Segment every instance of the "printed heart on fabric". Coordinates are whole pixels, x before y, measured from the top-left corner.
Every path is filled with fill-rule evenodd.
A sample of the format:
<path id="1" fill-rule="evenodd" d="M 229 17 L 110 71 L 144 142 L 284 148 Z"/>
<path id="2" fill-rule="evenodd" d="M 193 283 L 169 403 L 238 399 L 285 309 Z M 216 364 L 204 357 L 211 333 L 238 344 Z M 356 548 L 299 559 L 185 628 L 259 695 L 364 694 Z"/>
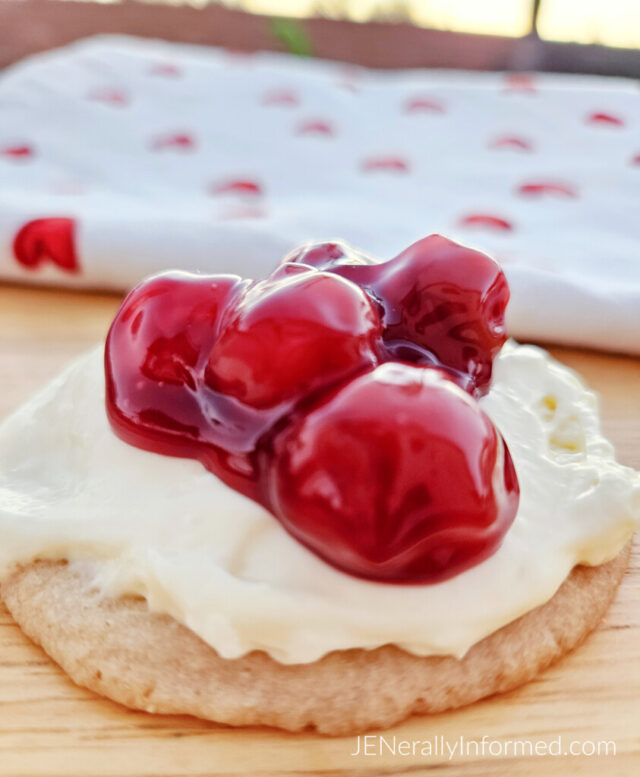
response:
<path id="1" fill-rule="evenodd" d="M 27 223 L 19 230 L 14 239 L 13 248 L 15 258 L 24 267 L 33 271 L 48 261 L 68 273 L 77 273 L 81 270 L 75 245 L 75 237 L 76 225 L 74 219 L 66 217 L 54 217 L 33 220 Z"/>

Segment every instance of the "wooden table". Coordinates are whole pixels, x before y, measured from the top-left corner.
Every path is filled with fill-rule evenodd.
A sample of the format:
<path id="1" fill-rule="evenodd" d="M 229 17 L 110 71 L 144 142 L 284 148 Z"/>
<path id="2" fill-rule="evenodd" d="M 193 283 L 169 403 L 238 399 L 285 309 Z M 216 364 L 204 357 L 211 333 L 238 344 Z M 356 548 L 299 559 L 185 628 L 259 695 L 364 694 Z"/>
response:
<path id="1" fill-rule="evenodd" d="M 512 752 L 497 757 L 472 755 L 447 762 L 446 756 L 394 756 L 386 750 L 382 756 L 350 756 L 356 747 L 356 738 L 330 739 L 308 734 L 292 735 L 264 729 L 233 730 L 185 717 L 162 717 L 132 712 L 73 685 L 53 663 L 24 637 L 4 608 L 0 606 L 0 776 L 45 775 L 52 777 L 215 775 L 323 775 L 327 776 L 402 774 L 458 777 L 593 774 L 632 775 L 640 774 L 640 555 L 636 549 L 630 570 L 603 626 L 579 649 L 524 688 L 447 714 L 413 719 L 384 734 L 388 743 L 444 737 L 451 745 L 462 736 L 467 740 L 505 740 L 521 739 L 550 742 L 561 735 L 566 749 L 573 740 L 588 747 L 601 740 L 616 741 L 616 757 L 514 757 Z M 5 416 L 74 356 L 102 338 L 118 303 L 117 297 L 0 287 L 0 418 Z M 556 357 L 579 370 L 602 395 L 604 428 L 617 445 L 621 461 L 640 469 L 640 361 L 554 348 Z"/>

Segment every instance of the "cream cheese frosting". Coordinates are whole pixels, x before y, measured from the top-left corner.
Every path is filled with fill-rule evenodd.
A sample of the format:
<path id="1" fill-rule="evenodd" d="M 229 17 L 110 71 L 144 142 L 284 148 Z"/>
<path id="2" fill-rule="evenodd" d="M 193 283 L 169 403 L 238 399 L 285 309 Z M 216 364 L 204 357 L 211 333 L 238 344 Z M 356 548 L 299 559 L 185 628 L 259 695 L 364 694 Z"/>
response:
<path id="1" fill-rule="evenodd" d="M 153 610 L 167 613 L 189 627 L 226 658 L 236 658 L 252 650 L 263 650 L 282 663 L 309 663 L 336 649 L 374 648 L 391 642 L 417 655 L 450 654 L 461 657 L 475 642 L 552 597 L 575 564 L 601 564 L 616 555 L 640 523 L 640 474 L 615 462 L 613 446 L 601 435 L 596 398 L 571 371 L 551 359 L 542 349 L 507 342 L 496 361 L 491 391 L 480 402 L 508 442 L 522 489 L 518 514 L 497 552 L 479 565 L 436 585 L 396 585 L 353 578 L 325 563 L 292 538 L 266 509 L 231 489 L 193 460 L 170 458 L 138 449 L 121 441 L 112 433 L 104 409 L 103 348 L 98 348 L 77 360 L 45 389 L 0 425 L 0 577 L 15 563 L 41 558 L 67 558 L 105 595 L 132 593 L 144 596 Z"/>

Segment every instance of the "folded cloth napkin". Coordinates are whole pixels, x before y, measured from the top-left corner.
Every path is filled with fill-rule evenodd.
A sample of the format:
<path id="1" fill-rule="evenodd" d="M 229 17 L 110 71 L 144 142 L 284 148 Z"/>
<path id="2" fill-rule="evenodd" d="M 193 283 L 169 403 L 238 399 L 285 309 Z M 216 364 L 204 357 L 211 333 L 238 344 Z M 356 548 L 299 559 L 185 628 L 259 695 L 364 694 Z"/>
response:
<path id="1" fill-rule="evenodd" d="M 125 289 L 147 274 L 167 268 L 263 275 L 291 248 L 308 240 L 341 238 L 379 257 L 389 258 L 418 238 L 437 231 L 490 253 L 504 265 L 512 290 L 508 327 L 513 336 L 640 353 L 640 94 L 637 83 L 621 79 L 547 75 L 513 75 L 430 70 L 383 72 L 269 53 L 253 55 L 120 37 L 100 37 L 31 58 L 9 69 L 0 78 L 0 277 L 78 287 Z"/>

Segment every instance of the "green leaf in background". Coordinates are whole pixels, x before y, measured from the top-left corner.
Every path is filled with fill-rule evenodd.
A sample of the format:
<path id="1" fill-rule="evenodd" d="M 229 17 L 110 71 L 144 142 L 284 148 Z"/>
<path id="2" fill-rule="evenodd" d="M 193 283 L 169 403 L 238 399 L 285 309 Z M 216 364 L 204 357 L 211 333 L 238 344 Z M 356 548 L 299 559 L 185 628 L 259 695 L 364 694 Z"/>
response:
<path id="1" fill-rule="evenodd" d="M 313 56 L 312 44 L 308 35 L 304 28 L 303 24 L 295 20 L 283 18 L 273 18 L 270 23 L 270 34 L 275 38 L 281 41 L 289 53 L 300 56 Z"/>

